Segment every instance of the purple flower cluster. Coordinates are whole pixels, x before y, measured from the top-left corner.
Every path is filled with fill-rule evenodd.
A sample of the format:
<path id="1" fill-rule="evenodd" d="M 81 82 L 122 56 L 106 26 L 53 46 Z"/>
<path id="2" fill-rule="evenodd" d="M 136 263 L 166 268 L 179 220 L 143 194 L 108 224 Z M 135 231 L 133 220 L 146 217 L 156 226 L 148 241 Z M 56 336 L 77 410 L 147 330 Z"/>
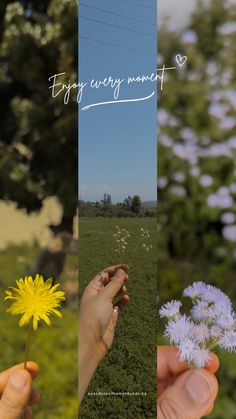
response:
<path id="1" fill-rule="evenodd" d="M 222 348 L 232 352 L 236 352 L 236 314 L 233 309 L 230 299 L 219 289 L 203 282 L 195 282 L 184 290 L 183 295 L 192 299 L 193 304 L 189 315 L 179 313 L 182 305 L 181 301 L 173 300 L 163 305 L 159 312 L 161 318 L 166 317 L 168 320 L 164 334 L 172 344 L 179 348 L 178 356 L 181 361 L 185 361 L 194 366 L 200 368 L 208 364 L 211 350 L 218 345 Z"/>

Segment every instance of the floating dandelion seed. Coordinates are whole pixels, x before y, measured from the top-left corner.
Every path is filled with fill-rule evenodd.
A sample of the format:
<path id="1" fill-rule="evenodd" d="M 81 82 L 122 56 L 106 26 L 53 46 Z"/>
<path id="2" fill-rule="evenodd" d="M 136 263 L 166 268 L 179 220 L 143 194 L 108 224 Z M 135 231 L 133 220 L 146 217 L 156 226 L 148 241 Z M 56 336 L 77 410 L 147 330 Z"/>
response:
<path id="1" fill-rule="evenodd" d="M 218 345 L 222 348 L 232 352 L 236 352 L 236 314 L 233 309 L 229 298 L 220 289 L 202 282 L 195 282 L 184 290 L 183 295 L 191 298 L 193 305 L 189 315 L 181 315 L 180 310 L 182 303 L 179 301 L 173 300 L 162 306 L 159 312 L 161 317 L 169 318 L 166 326 L 164 334 L 169 340 L 171 344 L 176 345 L 179 349 L 178 356 L 181 361 L 186 361 L 191 365 L 200 368 L 205 366 L 209 363 L 210 351 Z"/>
<path id="2" fill-rule="evenodd" d="M 51 278 L 44 281 L 43 277 L 37 274 L 34 280 L 31 276 L 26 276 L 25 278 L 16 281 L 17 287 L 9 287 L 10 289 L 6 291 L 6 295 L 5 300 L 12 300 L 12 306 L 6 311 L 13 315 L 22 315 L 18 325 L 21 327 L 30 323 L 28 339 L 27 340 L 26 351 L 25 366 L 26 368 L 29 346 L 29 342 L 32 331 L 32 329 L 37 330 L 39 321 L 43 320 L 47 325 L 51 324 L 49 317 L 52 313 L 61 318 L 62 314 L 59 310 L 61 301 L 65 300 L 65 293 L 62 291 L 56 291 L 60 284 L 52 285 L 52 280 Z"/>

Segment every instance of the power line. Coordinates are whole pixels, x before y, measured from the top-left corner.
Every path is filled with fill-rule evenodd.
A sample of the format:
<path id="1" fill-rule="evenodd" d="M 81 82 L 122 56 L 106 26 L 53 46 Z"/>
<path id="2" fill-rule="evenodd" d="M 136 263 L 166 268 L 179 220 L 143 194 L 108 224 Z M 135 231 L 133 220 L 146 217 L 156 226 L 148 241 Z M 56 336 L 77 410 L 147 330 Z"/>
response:
<path id="1" fill-rule="evenodd" d="M 105 13 L 110 14 L 116 16 L 122 17 L 127 19 L 136 21 L 148 24 L 153 26 L 156 27 L 156 24 L 154 24 L 148 21 L 133 17 L 124 15 L 119 13 L 113 12 L 100 8 L 98 8 L 94 6 L 86 5 L 82 3 L 79 3 L 80 5 L 81 6 L 92 9 L 104 12 Z"/>
<path id="2" fill-rule="evenodd" d="M 94 22 L 101 23 L 105 25 L 106 25 L 121 29 L 136 33 L 145 35 L 149 36 L 153 38 L 155 38 L 157 37 L 148 33 L 136 30 L 121 26 L 113 24 L 99 20 L 80 15 L 79 18 L 87 20 Z"/>
<path id="3" fill-rule="evenodd" d="M 154 56 L 155 54 L 148 50 L 143 50 L 130 47 L 124 46 L 125 45 L 116 44 L 105 41 L 92 38 L 86 37 L 81 35 L 80 38 L 81 39 L 92 41 L 94 42 L 103 44 L 108 45 L 115 47 L 118 47 L 124 49 L 131 50 L 137 52 L 141 52 L 149 55 L 153 55 Z"/>
<path id="4" fill-rule="evenodd" d="M 143 7 L 154 10 L 155 10 L 157 9 L 151 6 L 149 6 L 139 3 L 138 3 L 132 0 L 122 0 L 124 1 L 138 6 Z"/>

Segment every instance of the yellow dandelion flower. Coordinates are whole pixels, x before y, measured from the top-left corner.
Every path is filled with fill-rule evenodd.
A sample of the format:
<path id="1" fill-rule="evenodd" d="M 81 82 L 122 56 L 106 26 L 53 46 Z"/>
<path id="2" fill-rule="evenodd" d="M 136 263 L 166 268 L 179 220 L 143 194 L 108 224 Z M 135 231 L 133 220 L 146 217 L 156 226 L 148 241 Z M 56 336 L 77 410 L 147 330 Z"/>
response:
<path id="1" fill-rule="evenodd" d="M 34 330 L 37 330 L 38 322 L 42 319 L 47 325 L 51 324 L 49 317 L 52 313 L 59 317 L 63 317 L 61 313 L 58 309 L 61 301 L 65 300 L 65 293 L 62 291 L 56 291 L 60 284 L 52 285 L 52 280 L 51 278 L 44 281 L 43 277 L 37 274 L 34 280 L 31 276 L 27 276 L 23 279 L 17 280 L 16 283 L 18 288 L 12 287 L 8 287 L 11 289 L 6 291 L 6 295 L 5 300 L 12 300 L 13 302 L 11 306 L 7 311 L 13 315 L 22 315 L 18 325 L 21 327 L 31 322 Z"/>

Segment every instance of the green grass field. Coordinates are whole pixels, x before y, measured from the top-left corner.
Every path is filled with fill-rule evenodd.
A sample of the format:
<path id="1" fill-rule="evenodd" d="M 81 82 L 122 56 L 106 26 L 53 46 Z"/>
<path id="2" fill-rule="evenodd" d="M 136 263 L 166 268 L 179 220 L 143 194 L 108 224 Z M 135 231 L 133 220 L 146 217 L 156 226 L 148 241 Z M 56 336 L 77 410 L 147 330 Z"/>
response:
<path id="1" fill-rule="evenodd" d="M 137 238 L 141 226 L 151 233 L 150 241 L 154 247 L 149 253 L 138 247 L 136 255 L 131 252 L 125 256 L 123 262 L 128 263 L 130 267 L 129 274 L 128 291 L 130 298 L 130 302 L 127 308 L 120 316 L 113 345 L 110 352 L 100 365 L 89 387 L 89 391 L 94 392 L 146 392 L 147 396 L 92 396 L 86 395 L 81 406 L 80 415 L 82 419 L 103 419 L 107 418 L 116 419 L 134 418 L 139 419 L 149 418 L 156 419 L 156 296 L 157 292 L 156 261 L 156 220 L 147 218 L 129 219 L 122 219 L 80 218 L 80 293 L 81 295 L 87 283 L 103 268 L 120 262 L 116 252 L 112 235 L 115 231 L 115 225 L 128 229 L 133 237 L 130 249 L 135 249 Z"/>
<path id="2" fill-rule="evenodd" d="M 77 301 L 74 301 L 68 306 L 63 307 L 63 319 L 52 318 L 53 327 L 49 327 L 45 325 L 41 325 L 36 333 L 35 331 L 32 336 L 30 350 L 30 359 L 38 363 L 40 368 L 40 374 L 35 382 L 35 387 L 41 392 L 41 400 L 38 406 L 34 407 L 34 417 L 38 419 L 78 419 L 77 396 Z M 19 328 L 18 324 L 19 316 L 12 316 L 6 313 L 6 310 L 9 306 L 9 302 L 4 302 L 4 291 L 9 286 L 14 286 L 15 280 L 24 275 L 27 269 L 36 256 L 39 250 L 37 245 L 30 246 L 26 245 L 20 246 L 11 246 L 0 253 L 0 296 L 1 300 L 0 309 L 0 340 L 2 349 L 0 360 L 0 371 L 24 360 L 24 351 L 27 332 L 27 328 Z M 67 280 L 77 281 L 78 275 L 77 265 L 78 259 L 76 255 L 68 257 L 63 278 Z"/>

